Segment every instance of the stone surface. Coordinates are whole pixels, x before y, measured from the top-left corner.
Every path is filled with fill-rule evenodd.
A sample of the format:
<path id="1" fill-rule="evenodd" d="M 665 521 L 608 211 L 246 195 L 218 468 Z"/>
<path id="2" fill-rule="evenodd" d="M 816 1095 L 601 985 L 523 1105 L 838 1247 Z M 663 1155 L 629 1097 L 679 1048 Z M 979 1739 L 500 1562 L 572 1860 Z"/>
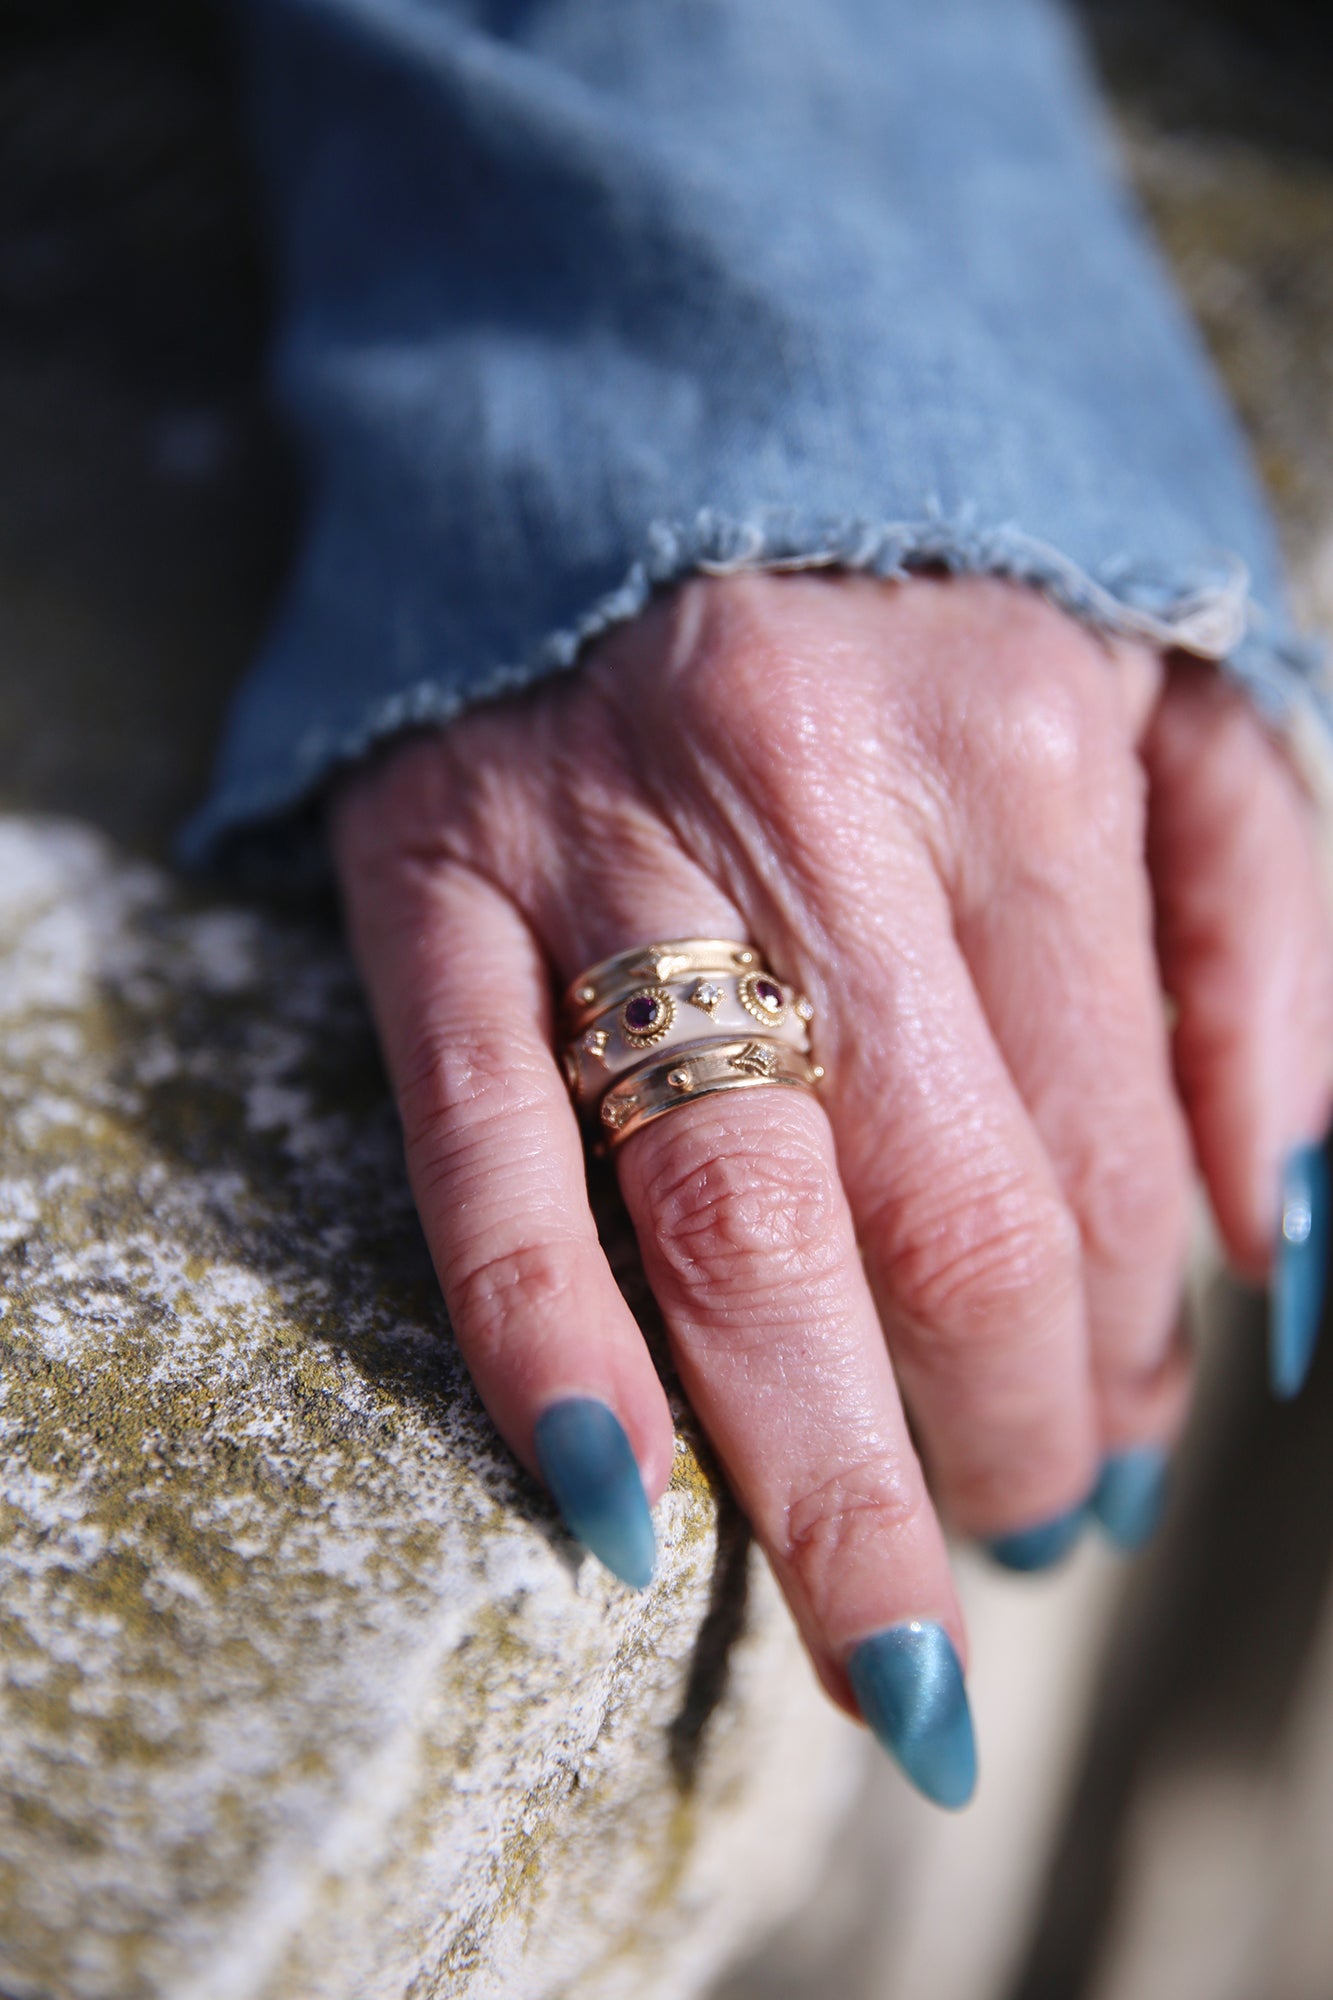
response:
<path id="1" fill-rule="evenodd" d="M 261 403 L 264 291 L 212 15 L 144 0 L 47 0 L 0 17 L 0 794 L 0 1844 L 0 1993 L 27 2000 L 429 2000 L 429 1996 L 681 1996 L 695 1991 L 808 1877 L 863 1743 L 819 1695 L 766 1576 L 751 1564 L 687 1442 L 660 1516 L 661 1582 L 638 1599 L 578 1554 L 492 1434 L 454 1358 L 403 1180 L 392 1115 L 347 964 L 308 911 L 243 910 L 185 898 L 161 867 L 172 831 L 199 792 L 227 691 L 255 645 L 290 547 L 292 480 Z"/>
<path id="2" fill-rule="evenodd" d="M 1106 1673 L 1104 1741 L 1055 1831 L 1112 1592 L 1103 1565 L 1042 1587 L 966 1576 L 984 1754 L 979 1808 L 956 1821 L 927 1814 L 881 1766 L 824 1877 L 813 1866 L 857 1747 L 812 1686 L 763 1575 L 749 1575 L 688 1448 L 661 1519 L 669 1555 L 658 1591 L 634 1600 L 577 1555 L 493 1440 L 453 1360 L 408 1205 L 385 1097 L 346 968 L 328 934 L 304 920 L 185 902 L 155 864 L 200 785 L 226 692 L 257 638 L 290 541 L 290 481 L 257 390 L 264 294 L 206 11 L 139 0 L 40 0 L 0 19 L 0 810 L 0 940 L 0 1445 L 7 1572 L 0 1582 L 0 1992 L 25 2000 L 331 2000 L 332 1995 L 688 1996 L 807 1881 L 820 1889 L 803 1922 L 726 1987 L 731 2000 L 893 2000 L 1177 1992 L 1169 1967 L 1206 1968 L 1221 1896 L 1252 1876 L 1252 1820 L 1189 1810 L 1209 1763 L 1264 1775 L 1253 1719 L 1281 1709 L 1255 1658 L 1302 1659 L 1299 1609 L 1327 1597 L 1331 1370 L 1280 1420 L 1263 1412 L 1259 1327 L 1249 1324 L 1254 1378 L 1202 1421 L 1160 1568 L 1142 1570 Z M 1289 23 L 1323 24 L 1300 0 L 1084 0 L 1117 95 L 1138 185 L 1242 408 L 1279 503 L 1306 614 L 1331 629 L 1333 194 L 1326 68 L 1282 52 Z M 1285 1999 L 1330 1990 L 1328 1642 L 1307 1664 L 1264 1907 L 1269 1987 Z M 1053 1845 L 1062 1857 L 1029 1973 L 1008 1983 Z M 1181 1827 L 1213 1840 L 1213 1860 L 1183 1851 Z M 1260 1518 L 1236 1494 L 1284 1493 Z"/>
<path id="3" fill-rule="evenodd" d="M 645 1996 L 688 1993 L 794 1897 L 844 1800 L 862 1740 L 819 1695 L 774 1593 L 687 1441 L 659 1516 L 661 1581 L 641 1597 L 618 1585 L 562 1533 L 538 1491 L 499 1447 L 453 1351 L 400 1166 L 398 1138 L 348 965 L 320 928 L 185 900 L 160 872 L 69 821 L 0 820 L 0 1510 L 0 1990 L 73 2000 L 372 2000 L 372 1996 Z M 630 1287 L 637 1269 L 611 1222 Z"/>

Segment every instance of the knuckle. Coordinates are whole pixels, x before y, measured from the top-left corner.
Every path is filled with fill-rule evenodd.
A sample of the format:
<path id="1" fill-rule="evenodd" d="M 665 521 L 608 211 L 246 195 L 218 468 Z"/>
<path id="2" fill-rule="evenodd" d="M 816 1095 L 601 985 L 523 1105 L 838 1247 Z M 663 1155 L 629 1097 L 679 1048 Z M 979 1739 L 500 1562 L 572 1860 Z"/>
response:
<path id="1" fill-rule="evenodd" d="M 901 1469 L 879 1457 L 848 1465 L 840 1465 L 823 1480 L 806 1489 L 786 1506 L 779 1543 L 780 1559 L 801 1573 L 804 1581 L 828 1575 L 853 1546 L 869 1539 L 890 1550 L 915 1533 L 929 1505 L 921 1483 L 905 1478 Z"/>
<path id="2" fill-rule="evenodd" d="M 1078 789 L 1087 759 L 1087 733 L 1085 711 L 1077 690 L 1060 676 L 1031 665 L 1024 673 L 1010 677 L 1003 704 L 991 715 L 998 760 L 1009 771 L 1047 793 L 1072 793 Z"/>
<path id="3" fill-rule="evenodd" d="M 1053 655 L 1049 645 L 1010 649 L 980 690 L 970 692 L 967 717 L 970 733 L 995 764 L 1011 770 L 1025 770 L 1032 778 L 1057 784 L 1075 779 L 1085 752 L 1086 725 L 1083 677 Z"/>
<path id="4" fill-rule="evenodd" d="M 951 1513 L 972 1532 L 987 1535 L 1054 1518 L 1087 1498 L 1095 1483 L 1099 1461 L 1096 1438 L 1090 1428 L 1073 1431 L 1059 1423 L 1048 1408 L 1032 1411 L 1025 1425 L 1016 1421 L 1006 1432 L 1003 1446 L 958 1459 L 949 1465 L 947 1484 Z"/>
<path id="5" fill-rule="evenodd" d="M 969 1529 L 982 1532 L 1050 1517 L 1085 1498 L 1094 1480 L 1097 1461 L 1095 1413 L 1084 1360 L 1057 1332 L 1048 1329 L 1041 1341 L 1028 1340 L 1022 1353 L 992 1360 L 978 1372 L 974 1352 L 957 1345 L 931 1351 L 930 1362 L 937 1372 L 929 1453 L 932 1479 L 947 1497 L 952 1514 Z"/>
<path id="6" fill-rule="evenodd" d="M 1077 1174 L 1072 1197 L 1081 1219 L 1085 1254 L 1095 1263 L 1154 1272 L 1183 1262 L 1190 1224 L 1190 1186 L 1187 1144 L 1178 1121 L 1145 1113 L 1137 1119 L 1121 1117 L 1100 1127 L 1097 1143 Z M 1116 1124 L 1126 1136 L 1117 1145 Z"/>
<path id="7" fill-rule="evenodd" d="M 883 1268 L 888 1287 L 937 1349 L 940 1342 L 957 1341 L 967 1347 L 1009 1341 L 1016 1322 L 1051 1319 L 1051 1310 L 1076 1299 L 1079 1285 L 1081 1250 L 1079 1230 L 1072 1213 L 1060 1199 L 1007 1179 L 955 1199 L 933 1219 L 916 1214 L 899 1222 L 896 1236 L 881 1233 Z"/>
<path id="8" fill-rule="evenodd" d="M 1058 858 L 1084 854 L 1090 836 L 1117 841 L 1140 832 L 1146 793 L 1116 717 L 1108 675 L 1104 686 L 1091 664 L 1054 655 L 1048 645 L 1044 652 L 1012 664 L 983 701 L 981 716 L 968 718 L 975 752 L 984 762 L 983 782 L 991 792 L 1003 822 L 1021 833 L 1026 852 Z"/>
<path id="9" fill-rule="evenodd" d="M 369 887 L 378 891 L 391 884 L 400 872 L 405 855 L 413 851 L 423 831 L 433 824 L 435 761 L 433 743 L 417 737 L 397 744 L 380 762 L 353 767 L 336 782 L 331 795 L 330 824 L 336 858 L 354 884 L 361 873 L 370 877 Z"/>
<path id="10" fill-rule="evenodd" d="M 1186 1421 L 1194 1383 L 1194 1360 L 1187 1342 L 1178 1336 L 1166 1354 L 1150 1367 L 1136 1370 L 1100 1370 L 1096 1381 L 1103 1434 L 1117 1451 L 1146 1440 L 1161 1444 L 1175 1442 Z"/>
<path id="11" fill-rule="evenodd" d="M 437 1147 L 441 1127 L 448 1127 L 451 1151 L 484 1141 L 496 1125 L 539 1110 L 551 1101 L 550 1080 L 533 1060 L 515 1051 L 512 1037 L 481 1024 L 471 1026 L 465 1039 L 439 1023 L 423 1028 L 403 1058 L 395 1084 L 407 1147 Z"/>
<path id="12" fill-rule="evenodd" d="M 709 579 L 703 587 L 704 612 L 694 641 L 682 658 L 671 684 L 672 704 L 692 736 L 716 750 L 726 768 L 751 785 L 762 783 L 778 797 L 799 796 L 808 802 L 827 796 L 830 750 L 835 744 L 842 764 L 864 734 L 866 710 L 862 698 L 874 681 L 863 647 L 830 633 L 830 606 L 790 587 L 796 579 L 747 576 Z M 831 709 L 828 698 L 829 652 L 833 644 L 840 646 L 840 702 Z"/>
<path id="13" fill-rule="evenodd" d="M 444 1261 L 441 1277 L 453 1317 L 470 1341 L 492 1346 L 502 1338 L 516 1311 L 522 1313 L 526 1325 L 568 1306 L 572 1315 L 577 1312 L 575 1295 L 578 1289 L 579 1246 L 553 1240 L 541 1240 L 512 1246 L 477 1258 L 474 1246 L 462 1246 Z"/>
<path id="14" fill-rule="evenodd" d="M 647 1191 L 660 1251 L 676 1284 L 688 1295 L 722 1294 L 737 1303 L 762 1297 L 772 1310 L 779 1309 L 783 1291 L 799 1292 L 804 1297 L 835 1286 L 847 1253 L 833 1172 L 812 1132 L 796 1130 L 791 1119 L 769 1127 L 763 1147 L 716 1134 L 687 1135 L 668 1146 Z"/>

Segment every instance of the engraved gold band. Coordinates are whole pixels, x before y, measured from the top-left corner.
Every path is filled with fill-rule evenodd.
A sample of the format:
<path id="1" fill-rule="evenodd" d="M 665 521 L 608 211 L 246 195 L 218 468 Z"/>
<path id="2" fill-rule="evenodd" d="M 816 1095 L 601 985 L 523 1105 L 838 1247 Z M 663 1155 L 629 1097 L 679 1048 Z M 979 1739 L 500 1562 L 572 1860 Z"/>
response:
<path id="1" fill-rule="evenodd" d="M 668 1108 L 718 1089 L 744 1088 L 767 1083 L 809 1088 L 824 1074 L 813 1061 L 808 1030 L 815 1011 L 807 998 L 769 972 L 755 947 L 729 940 L 687 939 L 634 948 L 590 968 L 571 984 L 562 1003 L 566 1042 L 561 1055 L 571 1093 L 581 1112 L 597 1116 L 603 1138 L 616 1143 Z"/>
<path id="2" fill-rule="evenodd" d="M 702 1042 L 690 1044 L 687 1052 L 645 1064 L 619 1078 L 602 1098 L 598 1114 L 605 1143 L 620 1144 L 642 1126 L 682 1104 L 717 1092 L 773 1085 L 813 1089 L 824 1072 L 803 1053 L 776 1041 L 756 1039 L 748 1041 Z"/>

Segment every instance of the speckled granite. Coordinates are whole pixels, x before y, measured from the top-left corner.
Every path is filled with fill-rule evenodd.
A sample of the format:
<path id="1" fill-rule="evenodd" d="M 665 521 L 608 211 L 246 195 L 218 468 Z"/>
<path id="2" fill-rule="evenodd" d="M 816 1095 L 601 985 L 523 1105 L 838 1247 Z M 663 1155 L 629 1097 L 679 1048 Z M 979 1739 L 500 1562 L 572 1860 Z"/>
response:
<path id="1" fill-rule="evenodd" d="M 392 1122 L 347 969 L 325 931 L 301 921 L 185 901 L 154 863 L 200 785 L 226 689 L 256 640 L 289 537 L 288 484 L 257 395 L 263 294 L 204 9 L 68 0 L 0 20 L 0 435 L 0 811 L 0 913 L 0 1994 L 24 2000 L 433 2000 L 435 1996 L 688 2000 L 757 1926 L 808 1888 L 858 1746 L 814 1689 L 765 1578 L 743 1561 L 688 1450 L 663 1513 L 664 1581 L 645 1601 L 626 1596 L 576 1554 L 492 1437 L 453 1361 L 400 1173 Z M 1295 0 L 1228 0 L 1227 15 L 1259 23 L 1234 58 L 1214 8 L 1164 0 L 1084 0 L 1114 81 L 1135 178 L 1242 407 L 1278 502 L 1307 615 L 1333 630 L 1329 465 L 1333 465 L 1333 185 L 1325 72 L 1263 54 Z M 998 1689 L 978 1811 L 946 1826 L 924 1817 L 886 1768 L 814 1913 L 727 1992 L 788 2000 L 984 2000 L 1040 1883 L 1066 1759 L 1050 1740 L 1056 1695 L 1074 1724 L 1090 1678 L 1086 1597 L 1040 1625 L 1048 1682 L 1033 1689 L 1034 1608 L 1005 1594 L 998 1631 L 972 1597 L 979 1691 Z M 1103 1932 L 1063 1869 L 1050 1900 L 1067 1946 L 1042 1959 L 1023 1994 L 1082 1993 Z M 1212 1686 L 1219 1648 L 1206 1628 L 1200 1686 Z M 1165 1836 L 1144 1879 L 1158 1883 L 1175 1850 Z M 1161 1990 L 1180 1994 L 1178 1945 Z M 1333 1520 L 1321 1494 L 1298 1521 Z"/>
<path id="2" fill-rule="evenodd" d="M 661 1581 L 641 1598 L 615 1584 L 562 1533 L 539 1493 L 498 1446 L 453 1352 L 400 1167 L 397 1136 L 347 965 L 326 934 L 237 909 L 188 907 L 162 875 L 69 821 L 0 820 L 0 1508 L 0 1990 L 63 2000 L 371 2000 L 371 1996 L 643 1996 L 688 1992 L 794 1895 L 845 1795 L 859 1741 L 817 1692 L 765 1573 L 750 1576 L 744 1542 L 686 1443 L 660 1514 Z"/>

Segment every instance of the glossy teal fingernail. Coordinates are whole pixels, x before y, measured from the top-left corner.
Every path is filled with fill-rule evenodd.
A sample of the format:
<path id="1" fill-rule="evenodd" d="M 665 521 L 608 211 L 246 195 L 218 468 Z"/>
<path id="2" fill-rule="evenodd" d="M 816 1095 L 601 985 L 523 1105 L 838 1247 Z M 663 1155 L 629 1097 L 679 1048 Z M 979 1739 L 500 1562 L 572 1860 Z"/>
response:
<path id="1" fill-rule="evenodd" d="M 948 1635 L 936 1624 L 911 1622 L 889 1628 L 861 1642 L 848 1660 L 848 1672 L 862 1715 L 880 1743 L 927 1799 L 954 1810 L 968 1803 L 976 1783 L 976 1753 L 973 1726 L 960 1663 Z"/>
<path id="2" fill-rule="evenodd" d="M 1166 1498 L 1169 1460 L 1166 1451 L 1155 1445 L 1145 1445 L 1114 1454 L 1106 1458 L 1089 1506 L 1111 1543 L 1127 1553 L 1141 1548 L 1150 1540 L 1160 1521 Z"/>
<path id="3" fill-rule="evenodd" d="M 1080 1537 L 1086 1520 L 1086 1507 L 1080 1506 L 1029 1528 L 1012 1532 L 988 1540 L 985 1545 L 990 1556 L 1003 1567 L 1020 1572 L 1036 1572 L 1052 1567 L 1068 1554 Z"/>
<path id="4" fill-rule="evenodd" d="M 655 1564 L 655 1541 L 651 1515 L 636 1460 L 625 1431 L 609 1407 L 594 1398 L 569 1398 L 547 1408 L 534 1428 L 534 1444 L 542 1475 L 568 1529 L 617 1577 L 638 1589 L 652 1580 Z"/>
<path id="5" fill-rule="evenodd" d="M 1313 1144 L 1293 1150 L 1284 1164 L 1281 1191 L 1281 1217 L 1274 1266 L 1269 1335 L 1269 1369 L 1272 1392 L 1280 1398 L 1295 1397 L 1305 1382 L 1314 1354 L 1322 1317 L 1327 1273 L 1329 1221 L 1329 1178 L 1323 1147 Z"/>

